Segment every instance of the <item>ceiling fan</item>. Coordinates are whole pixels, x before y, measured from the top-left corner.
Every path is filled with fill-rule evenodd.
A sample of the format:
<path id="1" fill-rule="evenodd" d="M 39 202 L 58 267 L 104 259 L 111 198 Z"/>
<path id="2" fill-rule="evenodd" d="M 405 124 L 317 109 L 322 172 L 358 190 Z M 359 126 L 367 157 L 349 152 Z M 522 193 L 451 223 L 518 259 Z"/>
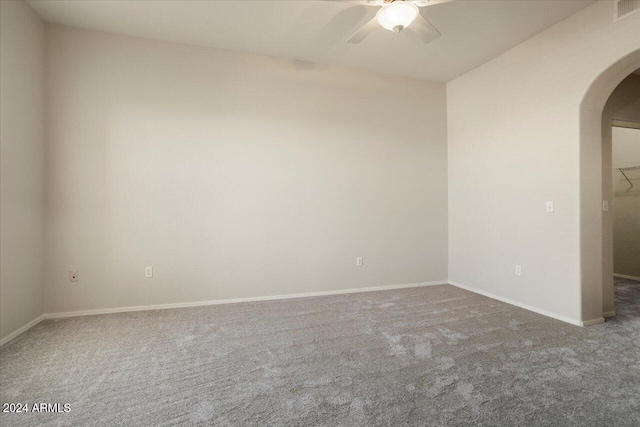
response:
<path id="1" fill-rule="evenodd" d="M 449 2 L 454 0 L 360 0 L 355 3 L 381 7 L 373 18 L 348 39 L 347 42 L 352 44 L 359 43 L 380 26 L 390 31 L 398 33 L 411 25 L 411 29 L 417 33 L 420 38 L 424 43 L 428 43 L 438 38 L 441 34 L 426 18 L 419 8 Z M 342 0 L 353 2 L 354 0 Z"/>

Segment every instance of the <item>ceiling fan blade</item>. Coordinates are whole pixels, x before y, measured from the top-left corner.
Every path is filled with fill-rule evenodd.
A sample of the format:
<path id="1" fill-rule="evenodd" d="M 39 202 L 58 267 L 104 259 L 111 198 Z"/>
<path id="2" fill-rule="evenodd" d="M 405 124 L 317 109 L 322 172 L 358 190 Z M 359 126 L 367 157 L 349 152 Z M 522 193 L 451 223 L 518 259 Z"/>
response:
<path id="1" fill-rule="evenodd" d="M 439 4 L 446 3 L 450 2 L 455 0 L 418 0 L 414 2 L 415 5 L 419 7 L 431 6 Z"/>
<path id="2" fill-rule="evenodd" d="M 339 3 L 347 3 L 355 5 L 378 5 L 378 3 L 384 3 L 384 1 L 382 0 L 320 0 L 323 1 Z M 445 1 L 449 1 L 451 0 L 447 0 Z"/>
<path id="3" fill-rule="evenodd" d="M 417 33 L 421 40 L 425 43 L 429 43 L 441 36 L 441 34 L 421 13 L 411 26 L 409 28 Z"/>
<path id="4" fill-rule="evenodd" d="M 377 21 L 376 17 L 375 17 L 369 21 L 347 40 L 347 43 L 355 44 L 360 42 L 365 38 L 371 34 L 372 32 L 380 27 Z"/>

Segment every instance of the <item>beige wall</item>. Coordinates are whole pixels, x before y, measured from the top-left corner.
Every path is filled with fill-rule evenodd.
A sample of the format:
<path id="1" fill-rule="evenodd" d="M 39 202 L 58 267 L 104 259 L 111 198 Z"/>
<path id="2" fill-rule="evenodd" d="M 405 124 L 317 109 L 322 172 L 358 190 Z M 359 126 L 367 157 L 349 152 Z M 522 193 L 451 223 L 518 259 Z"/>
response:
<path id="1" fill-rule="evenodd" d="M 640 15 L 635 15 L 613 24 L 611 2 L 598 2 L 447 85 L 449 157 L 449 278 L 453 281 L 481 291 L 573 322 L 588 321 L 601 316 L 602 286 L 585 301 L 581 297 L 581 197 L 601 198 L 600 180 L 595 190 L 580 181 L 580 104 L 591 83 L 609 66 L 640 47 Z M 592 227 L 601 228 L 601 202 L 592 205 L 597 220 Z M 545 213 L 545 201 L 555 201 L 555 213 Z M 600 175 L 601 156 L 598 150 L 594 176 Z M 514 276 L 515 264 L 522 265 L 522 277 Z M 599 267 L 594 277 L 599 283 L 603 270 Z M 597 312 L 589 312 L 585 307 L 598 306 Z M 580 193 L 583 188 L 593 193 Z"/>
<path id="2" fill-rule="evenodd" d="M 640 251 L 637 245 L 640 240 L 640 236 L 635 230 L 639 225 L 640 218 L 637 214 L 640 210 L 637 204 L 640 200 L 631 193 L 626 192 L 624 196 L 617 191 L 626 188 L 619 180 L 623 176 L 618 172 L 611 173 L 612 167 L 623 167 L 624 161 L 635 161 L 633 154 L 624 141 L 617 141 L 615 155 L 612 160 L 612 120 L 633 121 L 640 123 L 640 75 L 631 74 L 618 85 L 608 99 L 602 114 L 602 157 L 603 199 L 610 201 L 610 210 L 602 215 L 603 227 L 603 312 L 609 315 L 615 313 L 613 285 L 613 273 L 628 274 L 621 271 L 616 271 L 615 265 L 625 271 L 636 271 L 640 266 Z M 633 177 L 635 173 L 629 173 Z"/>
<path id="3" fill-rule="evenodd" d="M 613 173 L 613 225 L 614 273 L 636 277 L 640 277 L 640 170 L 624 172 L 634 185 L 633 189 L 619 171 Z M 613 168 L 636 166 L 640 166 L 640 129 L 620 128 L 613 128 Z M 640 95 L 637 100 L 640 102 Z"/>
<path id="4" fill-rule="evenodd" d="M 47 312 L 295 293 L 442 280 L 447 277 L 447 242 L 450 280 L 570 321 L 588 320 L 580 300 L 580 150 L 577 106 L 595 77 L 622 56 L 640 47 L 640 14 L 611 25 L 611 3 L 601 1 L 447 85 L 447 101 L 444 85 L 404 78 L 51 26 L 47 37 L 47 195 L 45 293 Z M 2 1 L 2 337 L 42 314 L 43 128 L 43 25 L 24 4 Z M 447 238 L 447 122 L 449 134 L 448 243 Z M 69 283 L 68 270 L 79 270 L 80 282 Z M 154 266 L 154 279 L 143 279 L 145 265 Z M 555 214 L 544 213 L 546 200 L 555 201 Z M 523 277 L 513 276 L 514 264 L 522 265 Z M 365 266 L 356 268 L 355 256 L 364 256 Z"/>
<path id="5" fill-rule="evenodd" d="M 43 272 L 44 200 L 44 145 L 43 132 L 45 33 L 44 25 L 25 3 L 16 1 L 0 1 L 0 117 L 1 164 L 0 171 L 0 338 L 4 339 L 18 329 L 43 314 L 42 276 Z"/>
<path id="6" fill-rule="evenodd" d="M 101 308 L 271 295 L 447 280 L 446 90 L 444 84 L 222 51 L 53 26 L 48 31 L 48 112 L 46 309 L 48 313 Z M 79 283 L 69 283 L 68 270 L 79 270 Z M 154 266 L 153 280 L 142 277 L 146 265 Z M 356 267 L 356 256 L 364 256 L 364 267 Z"/>

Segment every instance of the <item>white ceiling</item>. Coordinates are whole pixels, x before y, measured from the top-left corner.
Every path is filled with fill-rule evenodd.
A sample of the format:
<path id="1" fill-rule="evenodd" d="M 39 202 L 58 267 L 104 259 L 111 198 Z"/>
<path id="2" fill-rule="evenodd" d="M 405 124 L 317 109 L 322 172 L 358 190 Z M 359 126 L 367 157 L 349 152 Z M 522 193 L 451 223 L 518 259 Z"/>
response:
<path id="1" fill-rule="evenodd" d="M 450 81 L 591 4 L 595 0 L 512 0 L 498 1 L 462 0 L 431 6 L 426 11 L 429 19 L 444 35 L 426 46 L 407 30 L 397 35 L 381 28 L 360 44 L 350 45 L 344 41 L 362 25 L 374 16 L 378 8 L 345 1 L 309 1 L 305 0 L 275 1 L 262 0 L 252 1 L 129 0 L 125 1 L 101 0 L 28 0 L 29 4 L 48 22 L 127 35 L 261 54 L 306 61 L 365 69 L 438 81 Z"/>

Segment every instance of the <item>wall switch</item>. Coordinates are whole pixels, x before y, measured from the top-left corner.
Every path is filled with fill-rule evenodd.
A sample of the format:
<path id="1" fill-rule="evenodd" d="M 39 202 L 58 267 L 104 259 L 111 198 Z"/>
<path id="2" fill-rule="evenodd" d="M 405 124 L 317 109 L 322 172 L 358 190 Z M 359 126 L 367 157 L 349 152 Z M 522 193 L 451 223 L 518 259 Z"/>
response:
<path id="1" fill-rule="evenodd" d="M 520 265 L 516 265 L 515 268 L 515 275 L 517 276 L 521 276 L 522 274 L 522 270 Z"/>
<path id="2" fill-rule="evenodd" d="M 609 211 L 609 204 L 608 200 L 603 200 L 602 205 L 602 210 L 605 212 Z"/>
<path id="3" fill-rule="evenodd" d="M 547 213 L 551 213 L 554 212 L 554 202 L 552 201 L 547 201 L 546 204 L 546 211 Z"/>
<path id="4" fill-rule="evenodd" d="M 153 269 L 151 266 L 147 266 L 146 268 L 145 266 L 145 270 L 144 272 L 145 278 L 152 278 L 153 276 Z"/>
<path id="5" fill-rule="evenodd" d="M 78 282 L 78 275 L 77 271 L 69 271 L 69 281 L 72 282 Z"/>
<path id="6" fill-rule="evenodd" d="M 356 260 L 356 265 L 359 267 L 363 266 L 363 258 L 361 257 L 357 257 Z"/>

